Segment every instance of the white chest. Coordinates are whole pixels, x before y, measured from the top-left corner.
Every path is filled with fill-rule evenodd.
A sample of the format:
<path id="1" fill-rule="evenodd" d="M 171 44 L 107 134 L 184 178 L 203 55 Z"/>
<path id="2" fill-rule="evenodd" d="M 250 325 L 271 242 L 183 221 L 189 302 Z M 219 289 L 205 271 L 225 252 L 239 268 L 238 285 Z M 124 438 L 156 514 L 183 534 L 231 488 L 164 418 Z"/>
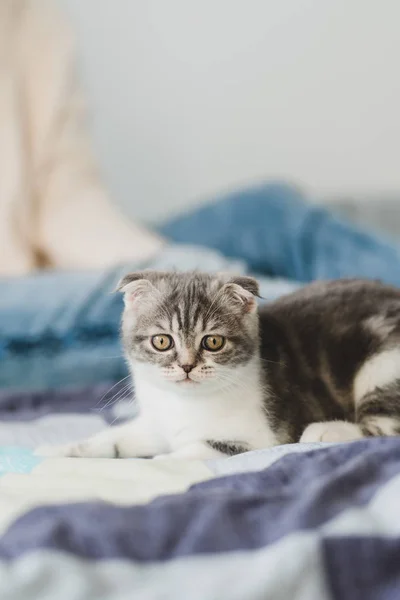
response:
<path id="1" fill-rule="evenodd" d="M 245 395 L 242 390 L 216 393 L 205 395 L 190 395 L 186 396 L 159 389 L 148 382 L 141 381 L 137 388 L 141 413 L 152 421 L 168 445 L 172 450 L 196 441 L 214 440 L 247 443 L 253 448 L 261 448 L 274 445 L 277 441 L 268 423 L 263 407 L 263 399 L 259 389 L 249 387 Z"/>

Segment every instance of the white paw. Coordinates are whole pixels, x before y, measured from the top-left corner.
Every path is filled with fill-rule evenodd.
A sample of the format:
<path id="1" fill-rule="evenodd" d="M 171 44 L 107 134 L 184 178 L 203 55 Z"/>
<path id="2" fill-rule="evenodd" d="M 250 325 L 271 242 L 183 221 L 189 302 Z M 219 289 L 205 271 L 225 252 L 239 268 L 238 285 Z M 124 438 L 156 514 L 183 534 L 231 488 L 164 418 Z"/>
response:
<path id="1" fill-rule="evenodd" d="M 329 422 L 313 423 L 306 427 L 300 439 L 300 443 L 329 442 L 344 442 L 362 438 L 363 436 L 361 431 L 358 425 L 349 422 L 341 421 L 331 421 Z"/>
<path id="2" fill-rule="evenodd" d="M 115 458 L 119 456 L 117 444 L 100 442 L 93 440 L 88 440 L 80 443 L 73 443 L 62 445 L 49 446 L 49 445 L 37 448 L 34 453 L 36 456 L 49 457 L 63 457 L 86 458 Z"/>
<path id="3" fill-rule="evenodd" d="M 44 445 L 39 447 L 34 450 L 34 455 L 44 457 L 62 457 L 69 456 L 69 451 L 72 445 Z"/>

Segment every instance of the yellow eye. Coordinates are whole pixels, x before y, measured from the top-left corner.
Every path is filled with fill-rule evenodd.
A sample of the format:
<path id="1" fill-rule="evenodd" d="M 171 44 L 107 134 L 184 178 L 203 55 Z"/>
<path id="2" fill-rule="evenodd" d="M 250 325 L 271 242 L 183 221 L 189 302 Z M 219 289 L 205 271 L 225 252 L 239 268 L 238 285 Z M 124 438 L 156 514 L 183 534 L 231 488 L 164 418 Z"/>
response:
<path id="1" fill-rule="evenodd" d="M 160 334 L 152 337 L 151 340 L 152 346 L 157 350 L 161 352 L 168 350 L 172 348 L 174 344 L 173 339 L 170 335 L 164 334 Z"/>
<path id="2" fill-rule="evenodd" d="M 208 335 L 210 336 L 205 336 L 202 340 L 202 347 L 207 350 L 213 352 L 220 350 L 224 346 L 225 342 L 225 338 L 223 336 L 217 335 Z"/>

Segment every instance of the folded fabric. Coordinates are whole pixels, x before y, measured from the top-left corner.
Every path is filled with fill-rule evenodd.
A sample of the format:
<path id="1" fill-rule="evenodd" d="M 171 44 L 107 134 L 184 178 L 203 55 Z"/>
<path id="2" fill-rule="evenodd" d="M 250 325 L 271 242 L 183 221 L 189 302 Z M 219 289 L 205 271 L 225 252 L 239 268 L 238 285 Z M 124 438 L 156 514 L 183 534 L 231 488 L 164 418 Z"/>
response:
<path id="1" fill-rule="evenodd" d="M 250 271 L 306 283 L 314 280 L 354 277 L 377 279 L 400 287 L 400 246 L 391 240 L 367 228 L 358 227 L 337 216 L 331 211 L 315 203 L 310 203 L 300 190 L 281 182 L 258 185 L 232 193 L 208 204 L 176 217 L 159 228 L 161 233 L 176 242 L 198 244 L 213 248 L 228 257 L 244 260 Z"/>
<path id="2" fill-rule="evenodd" d="M 375 438 L 303 452 L 297 447 L 271 464 L 266 450 L 267 465 L 262 465 L 259 454 L 240 457 L 247 462 L 247 472 L 235 472 L 234 465 L 229 476 L 214 478 L 213 466 L 181 462 L 177 466 L 164 461 L 108 460 L 88 462 L 83 459 L 51 460 L 39 464 L 27 475 L 6 475 L 0 478 L 0 597 L 27 600 L 83 598 L 89 600 L 132 597 L 198 600 L 213 598 L 220 600 L 257 600 L 261 598 L 304 600 L 391 600 L 398 597 L 400 586 L 399 557 L 400 543 L 400 440 Z M 153 497 L 169 486 L 170 493 L 146 502 L 144 496 Z M 198 482 L 185 492 L 180 490 L 198 478 Z M 255 456 L 258 462 L 257 468 L 250 470 Z M 237 457 L 224 461 L 235 465 Z"/>
<path id="3" fill-rule="evenodd" d="M 261 470 L 271 465 L 284 456 L 293 453 L 300 453 L 323 447 L 325 444 L 292 444 L 244 454 L 234 457 L 208 461 L 125 459 L 126 460 L 103 459 L 43 458 L 36 456 L 31 449 L 23 447 L 0 447 L 0 535 L 5 532 L 10 523 L 26 511 L 41 505 L 45 505 L 86 501 L 103 501 L 119 505 L 142 504 L 150 501 L 159 496 L 184 492 L 193 484 L 223 475 Z"/>

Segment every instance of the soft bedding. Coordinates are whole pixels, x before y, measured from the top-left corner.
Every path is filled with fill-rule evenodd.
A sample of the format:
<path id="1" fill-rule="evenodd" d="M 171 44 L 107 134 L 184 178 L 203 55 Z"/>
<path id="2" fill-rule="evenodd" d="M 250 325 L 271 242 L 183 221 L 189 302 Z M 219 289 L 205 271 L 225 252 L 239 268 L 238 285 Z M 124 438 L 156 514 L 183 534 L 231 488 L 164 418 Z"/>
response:
<path id="1" fill-rule="evenodd" d="M 100 401 L 107 388 L 99 387 L 48 393 L 2 395 L 0 399 L 0 439 L 9 445 L 0 451 L 0 599 L 107 600 L 127 598 L 204 600 L 313 599 L 367 600 L 400 598 L 400 441 L 396 439 L 374 439 L 340 445 L 284 446 L 215 461 L 178 461 L 75 459 L 40 459 L 31 452 L 38 443 L 60 442 L 95 431 L 118 417 L 107 396 Z"/>
<path id="2" fill-rule="evenodd" d="M 398 600 L 400 590 L 400 439 L 368 439 L 344 445 L 299 445 L 283 446 L 214 461 L 43 459 L 33 455 L 34 447 L 88 436 L 126 416 L 127 405 L 114 403 L 124 397 L 124 383 L 110 390 L 115 380 L 127 375 L 117 336 L 121 299 L 108 295 L 122 267 L 102 274 L 45 274 L 37 278 L 1 282 L 0 407 L 0 600 L 121 600 L 125 599 L 218 600 Z M 307 281 L 314 278 L 367 273 L 398 284 L 398 250 L 291 198 L 270 204 L 264 189 L 238 202 L 219 204 L 213 219 L 206 208 L 198 216 L 215 225 L 208 245 L 217 249 L 229 238 L 239 245 L 222 249 L 230 258 L 245 257 L 251 269 Z M 189 266 L 200 260 L 203 269 L 212 270 L 222 265 L 212 252 L 207 263 L 204 253 L 172 246 L 153 267 Z M 270 300 L 297 285 L 291 282 L 262 279 L 262 295 Z M 168 233 L 180 243 L 196 229 L 204 242 L 200 221 L 194 229 L 184 218 Z M 251 258 L 265 256 L 265 244 L 271 250 L 282 249 L 283 255 L 272 253 L 272 268 L 258 268 Z M 259 215 L 259 224 L 274 222 L 273 237 L 258 229 L 255 237 L 251 214 Z M 227 213 L 235 214 L 243 235 L 233 235 L 233 220 L 225 219 Z M 65 388 L 71 382 L 88 387 Z M 222 237 L 220 224 L 225 223 L 227 235 Z M 231 263 L 238 272 L 246 267 Z"/>

